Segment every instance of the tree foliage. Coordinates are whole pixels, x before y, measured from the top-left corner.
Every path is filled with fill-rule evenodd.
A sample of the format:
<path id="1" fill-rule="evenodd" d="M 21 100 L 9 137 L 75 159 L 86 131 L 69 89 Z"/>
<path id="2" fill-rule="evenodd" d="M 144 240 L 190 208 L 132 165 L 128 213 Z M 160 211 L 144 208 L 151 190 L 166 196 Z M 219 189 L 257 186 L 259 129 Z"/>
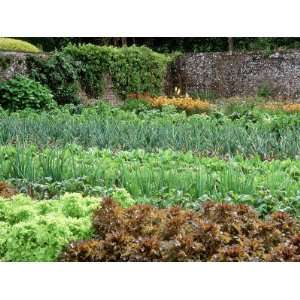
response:
<path id="1" fill-rule="evenodd" d="M 187 52 L 200 52 L 223 51 L 228 51 L 228 39 L 225 37 L 168 37 L 136 37 L 120 38 L 98 37 L 94 38 L 64 37 L 52 37 L 42 38 L 32 37 L 30 38 L 22 38 L 28 41 L 43 48 L 44 51 L 52 51 L 55 49 L 60 49 L 67 45 L 68 43 L 79 44 L 91 43 L 97 45 L 103 45 L 124 46 L 125 44 L 129 46 L 134 44 L 138 46 L 144 45 L 159 52 L 172 52 L 176 51 Z M 278 38 L 274 37 L 240 37 L 238 38 L 233 38 L 234 42 L 234 49 L 239 51 L 252 50 L 273 50 L 281 47 L 288 48 L 298 48 L 300 45 L 300 37 L 282 37 Z"/>

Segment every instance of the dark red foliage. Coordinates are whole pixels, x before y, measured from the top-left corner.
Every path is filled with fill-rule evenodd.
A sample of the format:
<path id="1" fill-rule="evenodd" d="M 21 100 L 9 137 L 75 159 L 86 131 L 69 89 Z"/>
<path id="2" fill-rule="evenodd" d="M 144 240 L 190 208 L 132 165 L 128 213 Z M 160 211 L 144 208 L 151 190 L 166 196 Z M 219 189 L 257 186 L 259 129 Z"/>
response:
<path id="1" fill-rule="evenodd" d="M 266 220 L 259 219 L 255 211 L 248 206 L 210 203 L 204 204 L 202 212 L 181 209 L 177 207 L 162 209 L 147 205 L 138 205 L 124 209 L 111 199 L 107 198 L 103 201 L 102 206 L 94 213 L 93 224 L 96 234 L 94 240 L 71 243 L 61 255 L 61 261 L 195 261 L 300 261 L 300 224 L 287 214 L 280 212 L 275 213 Z"/>
<path id="2" fill-rule="evenodd" d="M 0 181 L 0 196 L 4 198 L 9 198 L 16 194 L 17 194 L 16 190 L 9 186 L 6 182 Z"/>

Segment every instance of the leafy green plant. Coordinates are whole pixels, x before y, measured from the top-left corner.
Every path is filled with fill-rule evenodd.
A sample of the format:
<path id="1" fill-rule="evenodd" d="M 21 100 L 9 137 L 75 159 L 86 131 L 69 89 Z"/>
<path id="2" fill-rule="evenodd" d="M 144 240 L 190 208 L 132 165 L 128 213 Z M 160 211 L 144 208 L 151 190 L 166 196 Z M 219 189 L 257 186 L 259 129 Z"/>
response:
<path id="1" fill-rule="evenodd" d="M 91 237 L 92 231 L 90 217 L 93 211 L 100 203 L 99 199 L 95 198 L 84 198 L 78 194 L 66 194 L 58 200 L 54 200 L 50 202 L 44 201 L 42 202 L 34 201 L 28 197 L 21 195 L 15 196 L 8 200 L 0 198 L 0 261 L 55 261 L 58 255 L 66 244 L 73 240 L 80 239 L 85 239 Z"/>
<path id="2" fill-rule="evenodd" d="M 136 201 L 135 201 L 127 190 L 123 188 L 116 188 L 112 191 L 111 195 L 121 206 L 126 208 L 131 206 L 135 204 Z"/>
<path id="3" fill-rule="evenodd" d="M 27 108 L 38 109 L 51 109 L 55 107 L 55 101 L 53 100 L 53 96 L 48 88 L 33 80 L 21 75 L 17 75 L 16 77 L 5 82 L 0 82 L 0 105 L 4 108 L 13 111 Z"/>
<path id="4" fill-rule="evenodd" d="M 133 111 L 137 113 L 145 112 L 149 110 L 151 110 L 151 105 L 146 101 L 144 101 L 140 99 L 128 99 L 123 106 L 122 104 L 122 109 L 126 111 Z"/>
<path id="5" fill-rule="evenodd" d="M 252 112 L 254 109 L 256 105 L 256 102 L 252 100 L 253 101 L 249 101 L 243 100 L 245 101 L 235 100 L 231 100 L 233 101 L 228 101 L 223 107 L 223 111 L 226 115 L 230 116 L 231 115 L 238 115 L 242 116 L 246 114 L 248 112 Z"/>

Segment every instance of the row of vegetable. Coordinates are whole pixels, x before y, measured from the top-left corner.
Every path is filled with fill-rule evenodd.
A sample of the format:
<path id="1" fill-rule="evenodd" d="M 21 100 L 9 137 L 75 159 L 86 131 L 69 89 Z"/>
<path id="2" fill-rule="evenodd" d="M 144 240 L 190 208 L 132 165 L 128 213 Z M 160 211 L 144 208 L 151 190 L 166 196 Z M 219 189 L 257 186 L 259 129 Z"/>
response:
<path id="1" fill-rule="evenodd" d="M 72 145 L 63 149 L 45 149 L 41 151 L 35 146 L 22 148 L 7 146 L 0 148 L 0 180 L 9 180 L 21 191 L 26 192 L 35 198 L 41 199 L 54 197 L 65 192 L 80 192 L 86 195 L 112 196 L 116 188 L 124 191 L 124 196 L 130 199 L 135 199 L 140 203 L 151 203 L 160 206 L 179 205 L 185 207 L 197 208 L 203 201 L 210 199 L 232 203 L 240 203 L 249 204 L 255 207 L 263 214 L 278 210 L 282 210 L 300 216 L 300 160 L 281 160 L 263 161 L 258 157 L 246 160 L 237 156 L 233 159 L 223 160 L 216 158 L 210 158 L 200 157 L 190 152 L 184 153 L 167 150 L 161 150 L 157 153 L 148 153 L 143 150 L 123 151 L 100 150 L 96 148 L 91 148 L 86 151 L 78 145 Z"/>
<path id="2" fill-rule="evenodd" d="M 252 111 L 235 112 L 228 115 L 218 112 L 213 115 L 195 115 L 187 117 L 185 113 L 177 113 L 168 107 L 161 111 L 142 112 L 138 114 L 115 108 L 111 108 L 106 105 L 101 105 L 93 108 L 84 108 L 79 112 L 72 108 L 55 111 L 51 113 L 40 113 L 24 111 L 12 114 L 4 112 L 0 115 L 0 144 L 35 144 L 41 147 L 63 147 L 71 143 L 76 143 L 85 147 L 97 147 L 102 149 L 123 150 L 144 149 L 148 151 L 157 151 L 157 149 L 170 149 L 184 152 L 189 150 L 208 156 L 232 156 L 240 154 L 246 157 L 259 155 L 262 159 L 285 158 L 297 158 L 300 154 L 300 120 L 297 114 L 290 115 L 284 114 L 268 114 Z"/>

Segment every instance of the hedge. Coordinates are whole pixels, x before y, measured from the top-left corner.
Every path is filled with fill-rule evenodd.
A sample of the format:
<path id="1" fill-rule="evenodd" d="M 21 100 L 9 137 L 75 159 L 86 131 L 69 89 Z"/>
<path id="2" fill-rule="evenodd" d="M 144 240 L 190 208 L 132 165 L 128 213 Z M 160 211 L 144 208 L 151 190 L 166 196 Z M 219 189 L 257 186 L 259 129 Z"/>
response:
<path id="1" fill-rule="evenodd" d="M 154 95 L 160 95 L 163 91 L 163 85 L 170 57 L 155 52 L 145 47 L 138 47 L 134 46 L 121 48 L 102 46 L 103 47 L 88 44 L 77 46 L 69 45 L 60 51 L 55 52 L 49 59 L 45 58 L 32 56 L 27 59 L 28 68 L 32 78 L 48 86 L 56 97 L 56 101 L 61 104 L 72 103 L 77 103 L 79 91 L 82 90 L 91 98 L 98 98 L 102 96 L 104 91 L 104 75 L 110 75 L 111 76 L 116 93 L 124 100 L 129 93 L 148 93 Z"/>
<path id="2" fill-rule="evenodd" d="M 22 52 L 37 53 L 42 51 L 36 47 L 28 42 L 16 39 L 10 38 L 0 38 L 0 51 L 7 51 Z"/>

